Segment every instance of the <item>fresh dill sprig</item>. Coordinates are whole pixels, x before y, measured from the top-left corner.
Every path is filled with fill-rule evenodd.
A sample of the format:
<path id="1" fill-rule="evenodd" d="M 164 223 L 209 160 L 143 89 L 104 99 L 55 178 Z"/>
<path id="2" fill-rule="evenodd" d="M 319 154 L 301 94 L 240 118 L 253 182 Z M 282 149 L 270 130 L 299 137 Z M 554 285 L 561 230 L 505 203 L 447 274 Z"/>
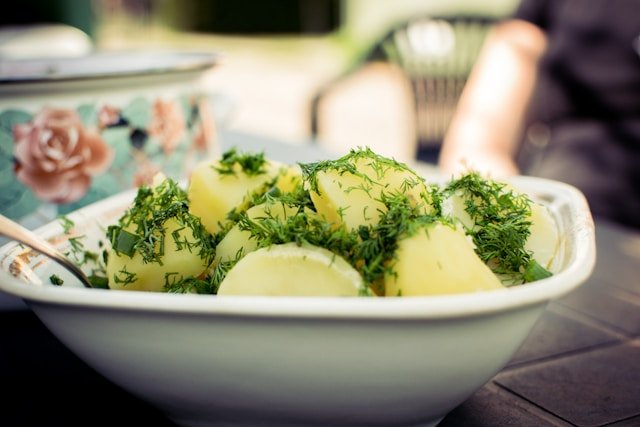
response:
<path id="1" fill-rule="evenodd" d="M 59 215 L 58 218 L 63 229 L 64 234 L 66 235 L 70 234 L 75 224 L 68 216 L 64 215 Z"/>
<path id="2" fill-rule="evenodd" d="M 62 286 L 64 282 L 64 280 L 57 275 L 56 274 L 52 274 L 49 278 L 51 283 L 56 286 Z"/>
<path id="3" fill-rule="evenodd" d="M 107 236 L 112 249 L 117 253 L 133 257 L 137 252 L 145 263 L 152 262 L 162 264 L 166 244 L 172 242 L 179 250 L 196 251 L 209 267 L 205 273 L 197 277 L 183 277 L 178 271 L 165 274 L 164 292 L 215 294 L 228 273 L 245 254 L 239 249 L 235 259 L 214 264 L 215 248 L 234 225 L 248 232 L 259 248 L 292 242 L 323 247 L 342 257 L 360 273 L 363 279 L 360 296 L 385 295 L 384 278 L 394 275 L 394 262 L 399 241 L 436 221 L 453 226 L 453 219 L 443 216 L 443 201 L 454 195 L 462 197 L 473 225 L 464 230 L 473 240 L 479 257 L 499 275 L 508 276 L 513 283 L 531 281 L 546 277 L 551 274 L 537 264 L 525 247 L 531 224 L 531 202 L 527 196 L 513 192 L 506 185 L 486 179 L 473 172 L 442 185 L 430 185 L 405 164 L 377 154 L 368 148 L 359 148 L 338 159 L 301 164 L 302 180 L 292 191 L 283 192 L 278 186 L 278 176 L 271 179 L 228 214 L 224 227 L 214 236 L 207 232 L 198 218 L 190 214 L 187 193 L 169 178 L 154 187 L 140 187 L 133 203 L 116 224 L 108 227 Z M 351 174 L 360 178 L 356 184 L 344 184 L 343 192 L 364 191 L 377 203 L 364 207 L 363 217 L 372 219 L 368 224 L 349 229 L 345 226 L 329 222 L 316 211 L 311 194 L 318 191 L 318 175 L 324 171 L 337 171 L 338 175 Z M 263 153 L 242 153 L 232 149 L 224 153 L 215 170 L 222 175 L 241 173 L 256 175 L 267 173 L 268 162 Z M 71 251 L 84 255 L 77 258 L 79 263 L 107 263 L 108 250 L 103 251 L 102 256 L 85 251 L 80 236 L 69 238 Z M 134 282 L 136 277 L 124 267 L 110 279 L 124 285 Z M 268 206 L 259 217 L 249 217 L 246 209 L 263 204 Z M 179 226 L 174 232 L 167 233 L 165 222 L 172 218 Z M 393 185 L 386 181 L 390 171 L 403 172 Z M 104 285 L 105 278 L 96 273 L 96 282 Z M 344 215 L 349 206 L 340 206 L 338 215 Z M 419 197 L 412 190 L 421 184 Z M 74 225 L 62 223 L 67 231 Z M 280 204 L 286 209 L 269 209 Z M 434 208 L 425 213 L 425 204 Z"/>
<path id="4" fill-rule="evenodd" d="M 57 216 L 63 229 L 64 234 L 69 236 L 67 240 L 69 247 L 64 253 L 73 263 L 84 270 L 91 270 L 87 275 L 92 287 L 97 288 L 107 288 L 106 267 L 106 251 L 100 257 L 100 253 L 91 251 L 85 248 L 84 241 L 88 237 L 84 235 L 72 235 L 75 225 L 74 221 L 65 215 Z M 59 286 L 63 284 L 63 279 L 57 277 L 50 277 L 51 283 Z M 98 246 L 103 248 L 103 240 L 98 240 Z"/>
<path id="5" fill-rule="evenodd" d="M 217 172 L 223 175 L 235 175 L 237 171 L 236 166 L 240 167 L 243 173 L 250 176 L 260 175 L 266 173 L 267 160 L 266 160 L 264 152 L 254 153 L 241 153 L 235 148 L 231 148 L 222 154 L 222 156 L 218 163 L 218 165 L 213 167 Z"/>
<path id="6" fill-rule="evenodd" d="M 311 163 L 301 163 L 300 166 L 302 170 L 303 177 L 311 191 L 318 193 L 318 186 L 317 177 L 320 172 L 332 170 L 338 171 L 341 175 L 348 173 L 362 178 L 363 182 L 359 188 L 367 192 L 375 185 L 383 185 L 382 183 L 389 170 L 405 171 L 410 173 L 412 179 L 407 179 L 402 185 L 404 191 L 416 185 L 424 180 L 419 176 L 407 165 L 394 159 L 377 154 L 368 147 L 364 148 L 360 147 L 352 149 L 346 155 L 334 160 L 327 160 Z M 373 173 L 373 177 L 363 172 L 360 168 L 363 164 L 369 165 Z"/>
<path id="7" fill-rule="evenodd" d="M 285 205 L 301 207 L 313 210 L 315 209 L 309 193 L 302 184 L 296 185 L 292 191 L 288 192 L 283 192 L 276 186 L 274 182 L 266 192 L 255 194 L 251 201 L 250 205 L 253 206 L 259 205 L 265 203 L 281 203 Z"/>
<path id="8" fill-rule="evenodd" d="M 471 172 L 461 177 L 450 181 L 443 191 L 445 195 L 457 194 L 464 198 L 465 210 L 473 221 L 473 226 L 466 229 L 467 234 L 471 235 L 479 257 L 493 269 L 496 274 L 510 277 L 513 282 L 523 282 L 526 278 L 524 274 L 532 259 L 532 254 L 525 249 L 525 244 L 530 234 L 531 220 L 531 201 L 526 195 L 512 191 L 505 184 L 481 177 L 477 172 Z"/>
<path id="9" fill-rule="evenodd" d="M 178 248 L 188 250 L 197 250 L 200 257 L 210 263 L 213 259 L 215 251 L 215 241 L 212 235 L 206 231 L 199 218 L 190 213 L 186 191 L 180 188 L 174 180 L 167 178 L 153 188 L 145 186 L 139 188 L 132 206 L 120 218 L 117 225 L 110 225 L 107 230 L 107 235 L 113 249 L 117 253 L 132 257 L 134 253 L 139 253 L 144 263 L 157 263 L 162 265 L 162 258 L 165 252 L 166 239 L 171 239 Z M 166 236 L 165 222 L 170 219 L 174 219 L 179 224 L 179 229 Z M 183 229 L 190 229 L 195 240 L 181 239 L 179 231 Z"/>
<path id="10" fill-rule="evenodd" d="M 424 214 L 419 207 L 414 205 L 409 197 L 402 193 L 383 194 L 382 200 L 386 208 L 377 223 L 367 226 L 360 226 L 358 230 L 359 240 L 355 247 L 351 260 L 354 265 L 358 265 L 363 278 L 373 289 L 376 294 L 380 295 L 384 294 L 383 280 L 385 276 L 395 274 L 392 262 L 396 251 L 399 239 L 412 235 L 423 226 L 436 220 L 436 216 Z"/>
<path id="11" fill-rule="evenodd" d="M 136 281 L 136 274 L 128 271 L 125 264 L 123 268 L 112 276 L 114 282 L 121 285 L 126 286 Z"/>
<path id="12" fill-rule="evenodd" d="M 196 277 L 184 276 L 177 272 L 165 273 L 165 278 L 164 291 L 170 293 L 190 293 L 209 294 L 213 293 L 210 281 Z"/>
<path id="13" fill-rule="evenodd" d="M 350 231 L 343 227 L 328 222 L 314 211 L 295 203 L 289 206 L 297 209 L 295 214 L 283 218 L 272 215 L 267 209 L 265 215 L 258 218 L 250 218 L 245 214 L 240 215 L 238 223 L 240 229 L 249 232 L 259 248 L 279 244 L 294 242 L 299 245 L 308 244 L 323 247 L 342 257 L 358 270 L 362 276 L 365 285 L 360 295 L 384 294 L 383 281 L 386 274 L 393 274 L 391 262 L 399 238 L 408 234 L 413 234 L 420 227 L 435 220 L 435 217 L 423 214 L 405 194 L 393 193 L 389 195 L 383 194 L 382 201 L 386 208 L 378 223 L 359 227 Z M 305 196 L 302 200 L 308 200 Z"/>

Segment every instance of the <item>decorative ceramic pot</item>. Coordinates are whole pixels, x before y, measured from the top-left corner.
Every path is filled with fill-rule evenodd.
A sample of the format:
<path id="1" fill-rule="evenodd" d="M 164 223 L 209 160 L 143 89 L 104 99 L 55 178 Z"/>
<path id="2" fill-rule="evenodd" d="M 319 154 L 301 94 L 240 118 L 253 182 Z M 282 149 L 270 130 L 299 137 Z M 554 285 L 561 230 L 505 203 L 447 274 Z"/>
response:
<path id="1" fill-rule="evenodd" d="M 0 63 L 0 212 L 32 228 L 103 198 L 149 182 L 157 171 L 178 180 L 186 178 L 193 164 L 204 157 L 216 155 L 215 126 L 209 94 L 204 90 L 201 78 L 217 64 L 218 57 L 215 53 L 170 51 L 152 52 L 96 53 L 77 58 L 4 61 Z"/>

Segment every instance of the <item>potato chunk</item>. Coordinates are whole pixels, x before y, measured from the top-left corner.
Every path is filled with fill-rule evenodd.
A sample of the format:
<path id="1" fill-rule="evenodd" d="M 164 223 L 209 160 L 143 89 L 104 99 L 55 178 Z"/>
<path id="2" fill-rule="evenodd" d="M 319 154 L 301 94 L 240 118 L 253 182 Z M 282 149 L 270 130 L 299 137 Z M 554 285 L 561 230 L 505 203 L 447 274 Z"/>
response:
<path id="1" fill-rule="evenodd" d="M 294 191 L 298 186 L 302 185 L 303 181 L 302 172 L 299 165 L 278 165 L 277 163 L 273 163 L 278 167 L 277 175 L 276 186 L 281 192 L 286 193 L 290 193 Z"/>
<path id="2" fill-rule="evenodd" d="M 354 152 L 339 160 L 331 163 L 314 174 L 315 185 L 310 189 L 310 196 L 318 213 L 328 221 L 335 224 L 343 224 L 350 230 L 357 229 L 360 225 L 377 224 L 386 207 L 382 199 L 383 194 L 403 193 L 408 196 L 414 206 L 422 205 L 425 213 L 433 212 L 433 207 L 424 201 L 428 194 L 424 181 L 414 172 L 403 164 L 378 156 L 367 150 Z"/>
<path id="3" fill-rule="evenodd" d="M 531 220 L 530 235 L 525 244 L 525 249 L 531 252 L 533 259 L 546 269 L 552 271 L 553 269 L 553 264 L 559 248 L 560 240 L 559 232 L 554 219 L 546 206 L 536 203 L 532 203 L 531 208 Z"/>
<path id="4" fill-rule="evenodd" d="M 475 252 L 472 244 L 461 228 L 456 228 L 437 222 L 419 229 L 414 235 L 399 240 L 395 262 L 391 265 L 395 274 L 388 274 L 385 279 L 385 296 L 408 296 L 461 293 L 503 288 L 502 284 L 486 264 L 482 262 Z"/>
<path id="5" fill-rule="evenodd" d="M 179 246 L 176 241 L 186 241 L 195 242 L 196 238 L 190 228 L 180 225 L 176 219 L 170 218 L 164 224 L 164 233 L 165 251 L 161 262 L 145 262 L 140 252 L 135 252 L 131 258 L 125 254 L 112 251 L 109 255 L 106 267 L 107 276 L 109 280 L 109 288 L 114 289 L 148 291 L 162 291 L 167 280 L 176 281 L 190 277 L 197 277 L 206 270 L 206 260 L 200 257 L 198 250 L 189 250 L 183 246 Z"/>
<path id="6" fill-rule="evenodd" d="M 258 246 L 258 242 L 252 238 L 251 232 L 246 230 L 241 229 L 239 224 L 235 224 L 227 233 L 217 246 L 216 249 L 215 263 L 228 262 L 233 260 L 255 250 Z M 257 221 L 261 219 L 279 219 L 283 220 L 297 212 L 298 208 L 285 205 L 281 203 L 264 203 L 247 209 L 246 214 L 250 220 Z"/>
<path id="7" fill-rule="evenodd" d="M 246 255 L 230 270 L 219 286 L 218 295 L 291 296 L 357 296 L 362 286 L 362 277 L 346 260 L 326 249 L 310 245 L 299 246 L 293 242 L 259 249 Z"/>
<path id="8" fill-rule="evenodd" d="M 295 181 L 295 169 L 284 167 L 279 163 L 265 159 L 260 171 L 254 170 L 250 172 L 239 163 L 231 164 L 223 164 L 221 160 L 202 162 L 193 171 L 189 181 L 188 192 L 191 213 L 200 218 L 207 231 L 213 234 L 221 230 L 222 226 L 227 223 L 227 214 L 233 210 L 245 210 L 252 195 L 265 191 L 269 183 L 273 182 L 282 174 L 282 187 L 292 186 Z"/>

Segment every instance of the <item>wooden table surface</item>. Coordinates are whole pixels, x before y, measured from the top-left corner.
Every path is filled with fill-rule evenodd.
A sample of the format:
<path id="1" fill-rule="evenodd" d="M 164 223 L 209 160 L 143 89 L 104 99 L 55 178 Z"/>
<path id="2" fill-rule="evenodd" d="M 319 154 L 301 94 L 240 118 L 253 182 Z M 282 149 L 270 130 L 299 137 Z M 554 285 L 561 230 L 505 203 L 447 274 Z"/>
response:
<path id="1" fill-rule="evenodd" d="M 574 292 L 550 304 L 531 334 L 506 368 L 445 418 L 438 427 L 477 426 L 640 426 L 640 232 L 596 220 L 597 263 L 592 277 Z M 0 383 L 4 396 L 0 410 L 0 426 L 17 426 L 129 425 L 139 423 L 146 426 L 176 427 L 157 410 L 106 380 L 72 353 L 54 337 L 29 309 L 0 310 Z M 312 161 L 322 154 L 311 150 L 302 161 Z M 232 136 L 226 143 L 234 143 Z"/>

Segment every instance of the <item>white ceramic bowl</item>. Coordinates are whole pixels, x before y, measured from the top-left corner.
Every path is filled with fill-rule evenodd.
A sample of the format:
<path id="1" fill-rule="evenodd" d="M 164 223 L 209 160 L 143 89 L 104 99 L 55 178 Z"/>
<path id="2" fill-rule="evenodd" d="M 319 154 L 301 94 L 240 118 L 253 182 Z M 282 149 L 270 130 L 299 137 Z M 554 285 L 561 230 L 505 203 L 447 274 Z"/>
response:
<path id="1" fill-rule="evenodd" d="M 222 425 L 381 425 L 433 425 L 487 382 L 507 364 L 531 330 L 548 303 L 581 285 L 591 273 L 595 260 L 595 239 L 592 219 L 583 195 L 572 187 L 548 180 L 521 177 L 513 181 L 521 188 L 548 205 L 557 220 L 563 237 L 558 272 L 550 278 L 513 288 L 480 293 L 430 297 L 380 298 L 359 298 L 225 297 L 85 289 L 56 265 L 12 243 L 0 248 L 0 290 L 24 299 L 51 331 L 76 354 L 107 378 L 161 409 L 177 423 L 187 426 Z M 81 233 L 102 237 L 100 227 L 112 221 L 134 196 L 131 191 L 70 214 Z M 60 224 L 52 223 L 37 232 L 64 246 Z M 66 281 L 62 287 L 50 285 L 48 278 L 54 272 Z"/>

